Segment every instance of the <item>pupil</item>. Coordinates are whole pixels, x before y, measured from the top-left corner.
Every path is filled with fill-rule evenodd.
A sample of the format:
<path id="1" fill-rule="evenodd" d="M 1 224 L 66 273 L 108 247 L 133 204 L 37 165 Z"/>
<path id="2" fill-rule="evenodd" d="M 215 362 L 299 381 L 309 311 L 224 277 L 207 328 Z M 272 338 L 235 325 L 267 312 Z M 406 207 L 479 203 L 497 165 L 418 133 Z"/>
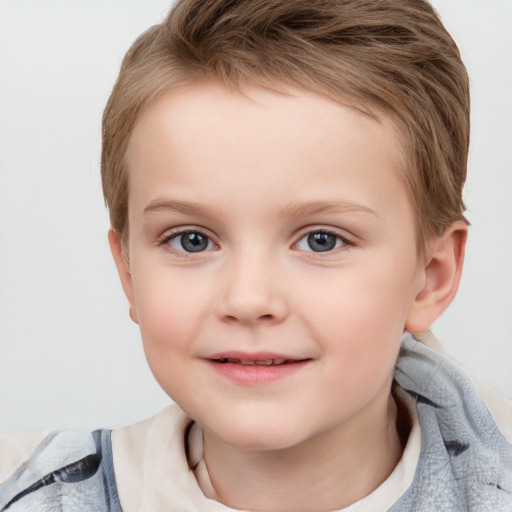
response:
<path id="1" fill-rule="evenodd" d="M 184 250 L 188 252 L 199 252 L 205 250 L 207 247 L 208 242 L 208 238 L 204 236 L 199 233 L 188 233 L 181 236 L 181 244 Z"/>
<path id="2" fill-rule="evenodd" d="M 335 247 L 336 243 L 336 238 L 333 234 L 325 233 L 318 232 L 309 234 L 308 239 L 308 244 L 311 249 L 316 252 L 323 252 L 331 250 Z"/>

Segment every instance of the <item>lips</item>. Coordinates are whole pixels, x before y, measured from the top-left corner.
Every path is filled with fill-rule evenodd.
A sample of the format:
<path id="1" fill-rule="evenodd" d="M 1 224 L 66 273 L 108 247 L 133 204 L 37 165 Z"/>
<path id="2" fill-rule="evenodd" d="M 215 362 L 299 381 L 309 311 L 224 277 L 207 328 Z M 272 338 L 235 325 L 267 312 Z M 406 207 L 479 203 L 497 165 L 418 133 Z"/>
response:
<path id="1" fill-rule="evenodd" d="M 215 371 L 224 377 L 239 384 L 253 386 L 257 386 L 282 380 L 294 374 L 307 366 L 313 359 L 293 357 L 289 355 L 270 353 L 261 353 L 253 354 L 238 352 L 225 352 L 208 356 L 206 360 Z"/>
<path id="2" fill-rule="evenodd" d="M 258 366 L 271 366 L 287 364 L 298 362 L 294 359 L 277 359 L 271 358 L 263 360 L 242 359 L 236 358 L 230 358 L 226 357 L 224 358 L 214 359 L 214 362 L 223 363 L 227 363 L 245 365 L 249 366 L 253 365 Z"/>

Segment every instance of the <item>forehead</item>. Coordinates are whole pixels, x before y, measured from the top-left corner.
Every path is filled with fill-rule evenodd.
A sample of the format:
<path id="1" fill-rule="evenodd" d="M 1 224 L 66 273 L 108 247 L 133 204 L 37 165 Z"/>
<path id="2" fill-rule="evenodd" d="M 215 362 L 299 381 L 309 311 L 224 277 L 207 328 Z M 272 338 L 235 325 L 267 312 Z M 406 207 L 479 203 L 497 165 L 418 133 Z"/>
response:
<path id="1" fill-rule="evenodd" d="M 344 201 L 385 203 L 390 193 L 405 195 L 405 189 L 401 180 L 402 154 L 396 128 L 391 119 L 383 114 L 374 118 L 348 106 L 330 100 L 318 94 L 298 89 L 288 89 L 285 93 L 250 87 L 234 92 L 217 83 L 203 83 L 164 95 L 146 111 L 135 127 L 127 153 L 130 204 L 135 204 L 143 197 L 146 203 L 157 200 L 159 195 L 187 193 L 187 188 L 194 187 L 196 199 L 238 202 L 263 200 L 269 203 L 285 190 L 288 200 L 323 199 L 327 201 L 342 197 Z"/>
<path id="2" fill-rule="evenodd" d="M 215 80 L 179 85 L 176 88 L 161 95 L 145 109 L 136 122 L 130 141 L 131 148 L 148 128 L 160 127 L 180 124 L 181 132 L 193 130 L 198 133 L 215 125 L 224 124 L 228 119 L 240 122 L 246 121 L 244 133 L 237 134 L 245 138 L 255 134 L 261 135 L 259 123 L 276 125 L 276 120 L 305 121 L 314 123 L 318 129 L 344 112 L 344 122 L 358 125 L 371 132 L 379 131 L 381 136 L 386 132 L 390 140 L 399 142 L 401 138 L 399 131 L 391 116 L 372 106 L 362 105 L 348 98 L 332 99 L 318 92 L 278 84 L 267 88 L 246 84 L 235 90 Z M 314 137 L 315 133 L 311 129 L 310 136 Z"/>

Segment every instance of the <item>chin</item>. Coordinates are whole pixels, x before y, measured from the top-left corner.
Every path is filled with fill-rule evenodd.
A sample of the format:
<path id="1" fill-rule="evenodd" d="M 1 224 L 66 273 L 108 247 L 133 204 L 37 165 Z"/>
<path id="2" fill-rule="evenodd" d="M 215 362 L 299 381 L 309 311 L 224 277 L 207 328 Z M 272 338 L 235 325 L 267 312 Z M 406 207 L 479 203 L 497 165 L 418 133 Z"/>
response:
<path id="1" fill-rule="evenodd" d="M 234 449 L 242 451 L 275 451 L 284 450 L 300 444 L 310 437 L 306 432 L 301 432 L 294 428 L 288 425 L 276 425 L 275 422 L 270 421 L 264 425 L 262 422 L 249 424 L 237 422 L 232 422 L 228 425 L 221 426 L 217 425 L 212 428 L 205 427 L 212 435 Z"/>

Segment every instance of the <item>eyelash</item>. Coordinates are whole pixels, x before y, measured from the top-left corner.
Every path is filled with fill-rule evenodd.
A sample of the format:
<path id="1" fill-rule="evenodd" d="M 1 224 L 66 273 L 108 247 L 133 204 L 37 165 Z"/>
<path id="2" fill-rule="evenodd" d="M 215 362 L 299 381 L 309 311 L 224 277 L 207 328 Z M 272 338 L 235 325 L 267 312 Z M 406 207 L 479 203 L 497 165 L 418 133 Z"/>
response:
<path id="1" fill-rule="evenodd" d="M 173 253 L 181 257 L 186 258 L 198 253 L 206 252 L 212 248 L 211 246 L 218 247 L 212 239 L 213 238 L 200 229 L 188 228 L 186 229 L 179 229 L 165 235 L 158 243 L 159 246 L 164 246 Z M 335 246 L 324 251 L 319 251 L 300 249 L 301 251 L 319 255 L 324 253 L 331 254 L 338 249 L 348 246 L 353 246 L 354 242 L 334 231 L 320 228 L 309 228 L 301 233 L 300 238 L 292 245 L 295 249 L 301 241 L 312 235 L 325 235 L 335 237 L 336 241 Z M 196 251 L 186 251 L 181 240 L 181 249 L 173 248 L 170 242 L 179 239 L 188 234 L 198 235 L 205 238 L 207 245 L 205 249 Z M 308 240 L 309 249 L 312 249 Z"/>
<path id="2" fill-rule="evenodd" d="M 336 239 L 336 246 L 332 248 L 328 249 L 324 251 L 317 251 L 301 249 L 305 252 L 309 252 L 316 255 L 327 254 L 331 254 L 338 249 L 342 249 L 343 247 L 350 246 L 354 245 L 354 243 L 346 237 L 332 230 L 319 228 L 309 228 L 303 232 L 297 242 L 296 241 L 294 245 L 296 248 L 301 241 L 306 239 L 309 245 L 309 241 L 307 238 L 313 235 L 325 235 L 333 237 Z M 338 246 L 338 242 L 340 243 Z M 312 249 L 310 245 L 310 249 Z"/>
<path id="3" fill-rule="evenodd" d="M 181 257 L 187 258 L 194 254 L 199 253 L 206 252 L 209 248 L 211 249 L 210 245 L 216 246 L 211 237 L 199 229 L 191 228 L 185 229 L 178 229 L 170 233 L 167 233 L 158 243 L 159 246 L 165 246 L 168 250 Z M 183 245 L 183 241 L 181 244 L 183 250 L 177 249 L 171 246 L 171 242 L 187 235 L 188 234 L 192 234 L 199 235 L 207 240 L 207 246 L 205 250 L 197 251 L 188 251 L 184 250 Z"/>

